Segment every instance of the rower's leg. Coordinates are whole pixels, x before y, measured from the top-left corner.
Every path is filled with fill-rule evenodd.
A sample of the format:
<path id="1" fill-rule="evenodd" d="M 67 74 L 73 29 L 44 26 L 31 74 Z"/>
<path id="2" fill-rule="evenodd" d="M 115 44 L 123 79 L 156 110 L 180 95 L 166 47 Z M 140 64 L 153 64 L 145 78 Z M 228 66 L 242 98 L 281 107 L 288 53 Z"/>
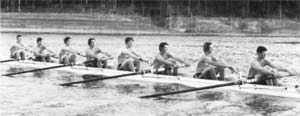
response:
<path id="1" fill-rule="evenodd" d="M 51 61 L 51 57 L 49 56 L 45 56 L 45 62 L 50 62 Z"/>
<path id="2" fill-rule="evenodd" d="M 40 60 L 41 62 L 45 62 L 46 60 L 46 56 L 40 56 L 41 59 Z"/>
<path id="3" fill-rule="evenodd" d="M 266 84 L 272 86 L 276 86 L 277 85 L 277 81 L 273 81 L 275 80 L 275 77 L 272 75 L 267 75 L 266 78 L 267 76 L 266 80 L 267 78 L 266 83 Z M 274 84 L 274 82 L 275 82 L 275 83 Z"/>
<path id="4" fill-rule="evenodd" d="M 122 66 L 122 70 L 123 68 L 126 72 L 127 71 L 135 72 L 135 69 L 133 61 L 129 59 L 128 59 L 123 62 L 121 68 Z"/>
<path id="5" fill-rule="evenodd" d="M 69 64 L 76 64 L 76 56 L 77 55 L 73 54 L 69 57 Z"/>
<path id="6" fill-rule="evenodd" d="M 141 72 L 141 65 L 140 61 L 136 60 L 133 61 L 135 68 L 136 66 L 136 72 Z"/>
<path id="7" fill-rule="evenodd" d="M 25 60 L 25 53 L 26 52 L 22 51 L 20 53 L 20 58 L 21 60 Z"/>
<path id="8" fill-rule="evenodd" d="M 208 70 L 203 74 L 203 77 L 206 79 L 218 80 L 216 76 L 216 73 L 215 68 L 212 68 Z"/>
<path id="9" fill-rule="evenodd" d="M 220 73 L 219 74 L 220 76 L 219 80 L 224 80 L 225 78 L 225 72 L 224 68 L 220 67 L 216 67 L 216 74 Z"/>

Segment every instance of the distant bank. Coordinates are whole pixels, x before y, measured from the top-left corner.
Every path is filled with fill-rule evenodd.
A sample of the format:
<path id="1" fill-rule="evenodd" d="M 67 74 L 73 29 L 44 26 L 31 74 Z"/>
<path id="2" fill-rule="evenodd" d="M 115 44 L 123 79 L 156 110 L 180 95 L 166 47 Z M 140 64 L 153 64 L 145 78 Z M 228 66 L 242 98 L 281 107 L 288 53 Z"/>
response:
<path id="1" fill-rule="evenodd" d="M 153 35 L 170 36 L 168 35 L 177 36 L 250 36 L 261 37 L 265 36 L 282 37 L 300 37 L 300 22 L 287 19 L 282 20 L 278 19 L 266 19 L 262 21 L 254 18 L 250 19 L 218 17 L 219 18 L 192 17 L 195 23 L 187 25 L 188 20 L 192 20 L 188 17 L 178 16 L 169 18 L 171 27 L 163 27 L 153 24 L 150 18 L 135 14 L 136 15 L 128 14 L 127 15 L 121 14 L 99 13 L 29 13 L 1 12 L 1 33 L 45 33 L 68 34 L 86 34 L 109 35 Z"/>

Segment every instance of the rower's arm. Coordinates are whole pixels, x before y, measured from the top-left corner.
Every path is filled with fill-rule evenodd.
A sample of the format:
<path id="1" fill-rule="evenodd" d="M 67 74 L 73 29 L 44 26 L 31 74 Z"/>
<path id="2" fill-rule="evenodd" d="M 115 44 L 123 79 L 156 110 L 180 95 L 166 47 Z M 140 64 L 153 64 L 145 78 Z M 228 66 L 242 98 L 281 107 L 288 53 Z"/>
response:
<path id="1" fill-rule="evenodd" d="M 189 65 L 189 64 L 177 57 L 172 56 L 174 55 L 168 54 L 170 57 L 178 61 L 183 64 L 188 65 Z"/>
<path id="2" fill-rule="evenodd" d="M 267 65 L 280 71 L 287 72 L 289 72 L 289 70 L 279 65 L 276 65 L 271 62 L 267 60 L 266 59 Z"/>
<path id="3" fill-rule="evenodd" d="M 217 66 L 220 67 L 226 68 L 231 67 L 224 64 L 219 63 L 215 61 L 212 61 L 206 58 L 204 58 L 204 61 L 211 65 Z"/>
<path id="4" fill-rule="evenodd" d="M 114 57 L 107 52 L 102 51 L 101 53 L 105 55 L 110 58 L 112 58 Z"/>
<path id="5" fill-rule="evenodd" d="M 61 49 L 71 53 L 76 54 L 80 54 L 80 52 L 75 51 L 77 50 L 71 49 L 63 49 L 65 48 Z"/>
<path id="6" fill-rule="evenodd" d="M 125 54 L 134 59 L 140 59 L 140 57 L 135 55 L 135 54 L 132 53 L 126 50 L 122 50 L 122 53 Z"/>
<path id="7" fill-rule="evenodd" d="M 162 56 L 158 55 L 155 57 L 156 60 L 165 64 L 172 65 L 174 64 L 169 61 L 164 59 Z"/>
<path id="8" fill-rule="evenodd" d="M 262 73 L 267 74 L 272 74 L 270 75 L 274 74 L 274 73 L 264 68 L 260 65 L 259 64 L 257 61 L 255 61 L 251 63 L 251 67 L 256 70 Z"/>

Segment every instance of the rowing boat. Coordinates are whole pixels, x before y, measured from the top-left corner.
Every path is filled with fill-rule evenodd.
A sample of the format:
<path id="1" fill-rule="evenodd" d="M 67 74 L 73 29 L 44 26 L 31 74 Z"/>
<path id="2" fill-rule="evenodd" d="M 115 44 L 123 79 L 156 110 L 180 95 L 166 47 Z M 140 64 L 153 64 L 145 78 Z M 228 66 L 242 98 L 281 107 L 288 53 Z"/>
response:
<path id="1" fill-rule="evenodd" d="M 160 75 L 156 74 L 149 73 L 142 75 L 134 75 L 120 78 L 123 79 L 131 80 L 144 81 L 150 82 L 165 83 L 171 83 L 182 84 L 186 86 L 193 87 L 202 87 L 219 84 L 228 83 L 225 81 L 219 81 L 213 80 L 199 79 L 177 76 Z M 274 96 L 290 98 L 295 98 L 300 99 L 300 90 L 298 86 L 284 87 L 278 87 L 261 85 L 251 84 L 241 84 L 243 85 L 238 85 L 223 87 L 219 89 L 221 89 L 238 91 L 248 93 L 256 94 L 260 94 Z M 65 67 L 54 69 L 55 70 L 59 70 L 71 72 L 78 74 L 90 74 L 94 75 L 111 76 L 120 75 L 129 73 L 131 72 L 108 69 L 94 68 L 82 66 L 67 66 L 69 67 Z M 34 61 L 27 60 L 23 61 L 19 61 L 9 62 L 3 63 L 3 65 L 10 65 L 27 67 L 40 68 L 55 66 L 59 65 L 60 64 L 52 63 L 38 62 Z"/>

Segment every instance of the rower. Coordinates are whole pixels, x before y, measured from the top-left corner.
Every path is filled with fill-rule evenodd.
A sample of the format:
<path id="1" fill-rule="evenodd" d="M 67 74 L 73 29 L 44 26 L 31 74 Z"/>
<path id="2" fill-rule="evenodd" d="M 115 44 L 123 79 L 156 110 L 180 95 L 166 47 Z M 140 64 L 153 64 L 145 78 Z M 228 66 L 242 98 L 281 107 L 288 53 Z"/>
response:
<path id="1" fill-rule="evenodd" d="M 126 71 L 139 72 L 141 71 L 141 66 L 140 61 L 146 61 L 146 59 L 142 58 L 141 55 L 140 55 L 133 50 L 133 45 L 134 39 L 131 37 L 126 37 L 125 42 L 125 48 L 122 48 L 118 57 L 118 63 L 117 70 L 122 70 Z"/>
<path id="2" fill-rule="evenodd" d="M 225 68 L 227 68 L 231 70 L 233 72 L 235 71 L 233 67 L 228 65 L 227 64 L 224 60 L 218 58 L 212 54 L 213 48 L 212 43 L 210 42 L 205 42 L 203 46 L 204 55 L 200 57 L 199 61 L 198 61 L 196 69 L 196 73 L 194 76 L 194 78 L 196 78 L 210 79 L 217 80 L 224 80 L 225 78 Z M 220 77 L 218 78 L 217 79 L 217 75 L 219 72 Z"/>
<path id="3" fill-rule="evenodd" d="M 86 49 L 86 62 L 87 60 L 86 66 L 90 67 L 94 67 L 107 68 L 107 60 L 113 59 L 113 57 L 108 53 L 103 51 L 97 47 L 95 47 L 95 39 L 93 38 L 89 38 L 88 42 L 89 48 Z"/>
<path id="4" fill-rule="evenodd" d="M 22 35 L 17 35 L 16 40 L 17 40 L 15 44 L 14 43 L 10 49 L 10 53 L 11 53 L 10 57 L 14 59 L 21 60 L 25 60 L 25 55 L 26 51 L 30 51 L 28 47 L 25 46 L 22 42 Z"/>
<path id="5" fill-rule="evenodd" d="M 76 55 L 81 55 L 82 57 L 82 54 L 81 53 L 76 51 L 75 49 L 71 47 L 71 37 L 68 37 L 68 36 L 64 38 L 64 43 L 65 45 L 61 50 L 59 54 L 59 63 L 64 64 L 75 64 L 76 62 Z"/>
<path id="6" fill-rule="evenodd" d="M 248 79 L 255 79 L 257 84 L 267 85 L 274 86 L 278 86 L 277 78 L 280 78 L 280 75 L 276 72 L 267 69 L 264 67 L 268 66 L 271 68 L 277 69 L 279 71 L 288 72 L 291 76 L 293 72 L 283 67 L 279 66 L 276 65 L 269 61 L 270 60 L 265 59 L 266 55 L 267 48 L 263 46 L 258 46 L 256 52 L 257 57 L 251 62 L 251 66 L 249 70 Z"/>
<path id="7" fill-rule="evenodd" d="M 34 50 L 35 61 L 46 62 L 50 62 L 51 60 L 51 56 L 54 57 L 55 55 L 56 54 L 52 51 L 46 48 L 43 44 L 43 39 L 40 37 L 38 37 L 36 41 L 37 43 L 37 45 Z"/>
<path id="8" fill-rule="evenodd" d="M 191 65 L 176 57 L 169 53 L 168 52 L 168 43 L 164 42 L 161 42 L 159 45 L 159 52 L 155 57 L 154 62 L 153 60 L 154 69 L 154 73 L 159 74 L 172 75 L 177 76 L 179 67 L 176 63 L 177 61 L 184 64 L 187 68 L 188 67 Z M 163 71 L 160 71 L 158 70 L 162 68 L 163 68 Z"/>

